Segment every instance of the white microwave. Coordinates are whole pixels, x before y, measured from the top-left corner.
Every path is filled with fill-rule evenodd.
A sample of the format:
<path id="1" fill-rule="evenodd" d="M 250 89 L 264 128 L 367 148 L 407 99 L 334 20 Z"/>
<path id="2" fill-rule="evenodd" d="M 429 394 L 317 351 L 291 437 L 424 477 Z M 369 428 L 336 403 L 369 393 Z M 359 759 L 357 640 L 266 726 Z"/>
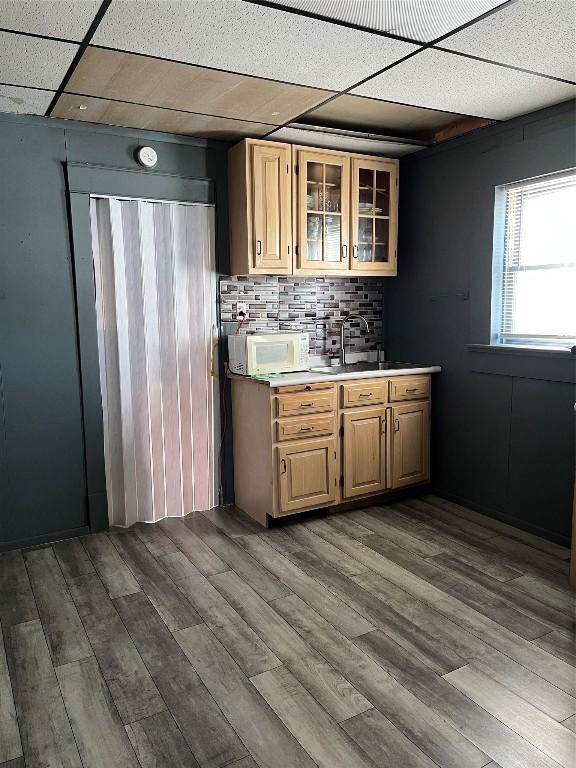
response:
<path id="1" fill-rule="evenodd" d="M 243 375 L 263 375 L 308 370 L 309 344 L 308 334 L 292 332 L 290 333 L 256 334 L 240 334 L 228 336 L 229 370 L 233 373 Z"/>

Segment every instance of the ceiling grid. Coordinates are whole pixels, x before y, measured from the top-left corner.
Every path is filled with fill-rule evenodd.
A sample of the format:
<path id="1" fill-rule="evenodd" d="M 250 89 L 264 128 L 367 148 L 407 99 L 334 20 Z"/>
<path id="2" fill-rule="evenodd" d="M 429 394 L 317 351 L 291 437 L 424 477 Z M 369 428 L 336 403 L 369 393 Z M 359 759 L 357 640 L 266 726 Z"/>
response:
<path id="1" fill-rule="evenodd" d="M 323 127 L 335 134 L 363 132 L 365 141 L 376 144 L 379 136 L 398 137 L 398 146 L 388 147 L 393 154 L 414 151 L 415 144 L 402 146 L 402 139 L 431 140 L 453 124 L 469 130 L 491 121 L 506 119 L 576 97 L 575 66 L 576 4 L 571 0 L 257 0 L 137 0 L 117 0 L 0 0 L 0 111 L 30 113 L 231 140 L 249 136 L 287 137 Z"/>

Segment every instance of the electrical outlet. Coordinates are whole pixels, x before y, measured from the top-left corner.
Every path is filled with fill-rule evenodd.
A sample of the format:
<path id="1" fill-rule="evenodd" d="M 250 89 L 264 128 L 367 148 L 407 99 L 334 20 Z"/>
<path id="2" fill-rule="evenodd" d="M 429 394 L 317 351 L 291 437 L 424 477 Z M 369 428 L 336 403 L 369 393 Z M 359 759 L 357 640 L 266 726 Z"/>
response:
<path id="1" fill-rule="evenodd" d="M 238 319 L 242 319 L 242 317 L 247 320 L 248 314 L 248 302 L 237 302 L 236 309 L 236 314 Z"/>

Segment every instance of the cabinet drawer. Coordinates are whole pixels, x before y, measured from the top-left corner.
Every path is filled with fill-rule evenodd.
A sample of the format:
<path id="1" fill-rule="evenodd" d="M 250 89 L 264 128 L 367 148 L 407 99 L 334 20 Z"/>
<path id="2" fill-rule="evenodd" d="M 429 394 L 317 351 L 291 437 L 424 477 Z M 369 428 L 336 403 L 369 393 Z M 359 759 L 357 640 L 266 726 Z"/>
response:
<path id="1" fill-rule="evenodd" d="M 332 390 L 327 391 L 309 392 L 305 392 L 293 394 L 283 394 L 277 396 L 277 405 L 276 409 L 278 417 L 300 415 L 304 415 L 309 413 L 328 412 L 334 410 L 334 394 Z"/>
<path id="2" fill-rule="evenodd" d="M 323 390 L 326 391 L 333 391 L 334 387 L 334 384 L 330 382 L 319 382 L 315 383 L 283 386 L 276 388 L 276 393 L 281 394 L 296 393 L 314 391 L 314 392 Z"/>
<path id="3" fill-rule="evenodd" d="M 342 384 L 342 407 L 344 408 L 386 403 L 387 401 L 388 384 L 387 380 L 382 379 L 359 383 L 347 384 Z"/>
<path id="4" fill-rule="evenodd" d="M 288 419 L 276 422 L 276 436 L 278 442 L 289 440 L 323 436 L 332 436 L 335 431 L 335 423 L 334 416 L 318 416 L 305 418 Z"/>
<path id="5" fill-rule="evenodd" d="M 390 380 L 390 401 L 393 402 L 429 398 L 430 394 L 430 378 L 426 376 L 422 377 L 414 377 L 406 376 Z"/>

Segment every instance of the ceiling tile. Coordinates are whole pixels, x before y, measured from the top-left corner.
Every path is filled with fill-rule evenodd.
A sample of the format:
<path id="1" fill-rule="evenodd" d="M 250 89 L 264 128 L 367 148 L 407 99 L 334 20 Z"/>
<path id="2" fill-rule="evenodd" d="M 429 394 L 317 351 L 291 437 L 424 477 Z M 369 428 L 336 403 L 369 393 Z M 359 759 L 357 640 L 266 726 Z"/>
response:
<path id="1" fill-rule="evenodd" d="M 79 45 L 31 37 L 5 32 L 0 32 L 0 80 L 5 83 L 51 89 L 56 90 L 60 85 L 78 49 Z"/>
<path id="2" fill-rule="evenodd" d="M 266 139 L 310 146 L 319 147 L 351 152 L 389 157 L 397 157 L 423 149 L 425 146 L 406 143 L 387 141 L 307 130 L 288 126 L 277 130 L 270 134 Z"/>
<path id="3" fill-rule="evenodd" d="M 94 44 L 215 68 L 337 91 L 345 89 L 416 49 L 414 45 L 355 30 L 238 0 L 139 0 L 136 15 L 133 0 L 114 0 L 92 40 Z"/>
<path id="4" fill-rule="evenodd" d="M 59 99 L 50 116 L 67 119 L 179 134 L 230 141 L 237 140 L 247 136 L 254 137 L 262 136 L 271 130 L 272 126 L 258 123 L 254 123 L 160 108 L 113 101 L 64 93 Z M 87 107 L 81 110 L 80 105 Z"/>
<path id="5" fill-rule="evenodd" d="M 397 133 L 410 134 L 433 131 L 450 124 L 462 118 L 460 114 L 439 111 L 351 95 L 342 95 L 324 105 L 312 110 L 303 118 L 297 121 L 326 126 L 347 129 L 370 131 L 382 134 L 393 135 Z"/>
<path id="6" fill-rule="evenodd" d="M 354 94 L 395 101 L 407 102 L 416 105 L 493 119 L 504 120 L 576 97 L 576 87 L 571 85 L 453 54 L 428 49 L 370 80 L 351 92 Z"/>
<path id="7" fill-rule="evenodd" d="M 571 0 L 519 0 L 494 14 L 441 42 L 442 47 L 569 80 L 576 81 L 576 2 Z"/>
<path id="8" fill-rule="evenodd" d="M 30 33 L 50 37 L 57 37 L 79 42 L 83 39 L 91 24 L 101 4 L 101 0 L 0 0 L 0 28 Z"/>
<path id="9" fill-rule="evenodd" d="M 212 115 L 280 125 L 290 120 L 330 97 L 332 93 L 302 86 L 281 83 L 133 54 L 88 47 L 65 89 L 70 92 Z"/>
<path id="10" fill-rule="evenodd" d="M 54 91 L 41 90 L 30 88 L 25 88 L 14 86 L 0 85 L 0 112 L 27 114 L 35 114 L 44 115 L 54 95 Z"/>
<path id="11" fill-rule="evenodd" d="M 323 17 L 424 42 L 429 42 L 453 30 L 502 4 L 505 0 L 426 0 L 277 0 L 281 5 L 317 14 Z"/>

